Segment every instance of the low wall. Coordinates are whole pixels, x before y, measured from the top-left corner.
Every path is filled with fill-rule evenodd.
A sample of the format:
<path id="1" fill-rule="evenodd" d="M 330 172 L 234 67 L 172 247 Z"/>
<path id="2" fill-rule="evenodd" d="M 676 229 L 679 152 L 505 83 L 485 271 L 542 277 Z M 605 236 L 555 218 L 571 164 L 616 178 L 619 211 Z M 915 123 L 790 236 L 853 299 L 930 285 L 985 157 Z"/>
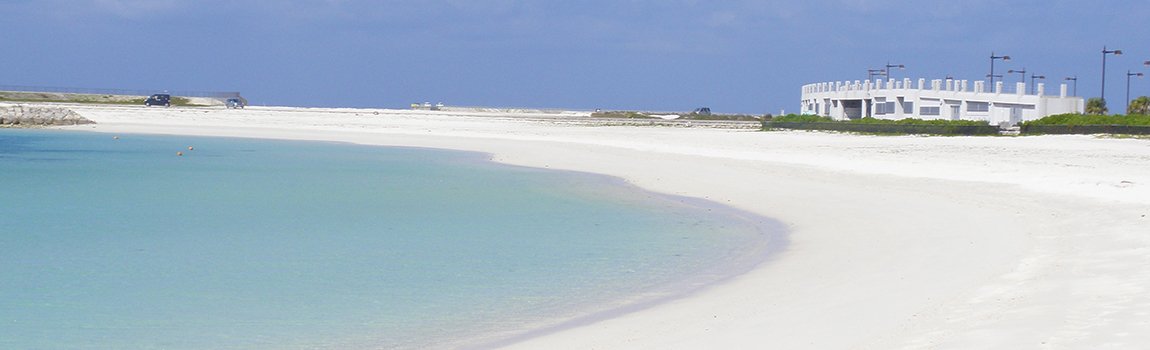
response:
<path id="1" fill-rule="evenodd" d="M 13 127 L 65 125 L 94 124 L 94 122 L 81 116 L 70 109 L 58 107 L 13 105 L 0 105 L 0 126 Z"/>

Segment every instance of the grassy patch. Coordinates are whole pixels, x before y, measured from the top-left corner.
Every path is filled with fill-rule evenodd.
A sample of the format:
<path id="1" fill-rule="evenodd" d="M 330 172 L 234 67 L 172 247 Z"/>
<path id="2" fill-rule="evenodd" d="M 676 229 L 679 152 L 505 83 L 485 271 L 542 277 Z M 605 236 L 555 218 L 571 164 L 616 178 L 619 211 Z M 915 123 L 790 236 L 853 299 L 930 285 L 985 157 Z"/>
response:
<path id="1" fill-rule="evenodd" d="M 607 111 L 603 112 L 595 112 L 591 114 L 591 117 L 600 118 L 633 119 L 659 119 L 657 118 L 640 112 L 630 111 Z"/>
<path id="2" fill-rule="evenodd" d="M 31 102 L 54 103 L 71 103 L 92 104 L 115 105 L 144 105 L 146 97 L 114 95 L 78 94 L 56 93 L 16 92 L 0 92 L 0 101 L 7 102 Z M 172 105 L 179 106 L 204 106 L 191 103 L 189 98 L 172 96 L 170 101 Z"/>

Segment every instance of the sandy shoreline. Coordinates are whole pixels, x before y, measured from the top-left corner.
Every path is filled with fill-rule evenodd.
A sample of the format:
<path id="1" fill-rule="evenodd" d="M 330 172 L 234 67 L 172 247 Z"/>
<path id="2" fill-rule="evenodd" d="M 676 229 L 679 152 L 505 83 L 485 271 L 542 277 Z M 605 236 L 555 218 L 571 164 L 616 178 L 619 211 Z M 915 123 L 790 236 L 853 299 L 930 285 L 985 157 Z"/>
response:
<path id="1" fill-rule="evenodd" d="M 1088 136 L 1002 137 L 880 137 L 794 132 L 765 133 L 725 129 L 614 126 L 502 115 L 342 109 L 154 109 L 92 106 L 73 109 L 100 124 L 74 128 L 115 133 L 149 133 L 342 141 L 366 144 L 441 148 L 492 153 L 497 162 L 613 175 L 652 191 L 705 199 L 783 221 L 791 231 L 788 248 L 760 268 L 694 295 L 636 312 L 511 344 L 509 348 L 535 349 L 800 348 L 1135 348 L 1150 342 L 1150 225 L 1150 140 L 1093 138 Z"/>

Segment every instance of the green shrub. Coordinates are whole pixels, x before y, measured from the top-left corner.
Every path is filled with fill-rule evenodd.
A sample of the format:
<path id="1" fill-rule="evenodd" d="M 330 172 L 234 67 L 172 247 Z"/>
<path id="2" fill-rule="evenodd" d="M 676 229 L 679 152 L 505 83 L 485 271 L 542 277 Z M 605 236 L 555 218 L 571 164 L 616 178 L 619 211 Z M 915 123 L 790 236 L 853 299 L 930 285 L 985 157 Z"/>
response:
<path id="1" fill-rule="evenodd" d="M 1024 122 L 1022 125 L 1115 125 L 1150 126 L 1150 116 L 1144 115 L 1107 115 L 1085 114 L 1060 114 L 1048 116 L 1037 120 Z"/>
<path id="2" fill-rule="evenodd" d="M 812 122 L 834 122 L 833 118 L 816 115 L 811 115 L 805 114 L 801 115 L 793 114 L 786 114 L 788 115 L 774 117 L 769 121 L 776 122 Z"/>
<path id="3" fill-rule="evenodd" d="M 769 121 L 776 122 L 811 123 L 822 122 L 862 124 L 887 125 L 924 125 L 947 126 L 982 126 L 989 125 L 987 121 L 969 120 L 948 120 L 938 119 L 926 120 L 914 118 L 908 118 L 896 120 L 881 119 L 870 117 L 845 121 L 836 121 L 829 117 L 825 117 L 816 115 L 805 115 L 787 114 L 789 115 L 775 117 Z"/>
<path id="4" fill-rule="evenodd" d="M 988 121 L 972 120 L 954 120 L 936 119 L 926 120 L 914 118 L 908 118 L 897 120 L 892 120 L 880 119 L 869 117 L 849 121 L 852 123 L 861 124 L 882 124 L 905 125 L 925 125 L 948 126 L 982 126 L 989 125 Z"/>

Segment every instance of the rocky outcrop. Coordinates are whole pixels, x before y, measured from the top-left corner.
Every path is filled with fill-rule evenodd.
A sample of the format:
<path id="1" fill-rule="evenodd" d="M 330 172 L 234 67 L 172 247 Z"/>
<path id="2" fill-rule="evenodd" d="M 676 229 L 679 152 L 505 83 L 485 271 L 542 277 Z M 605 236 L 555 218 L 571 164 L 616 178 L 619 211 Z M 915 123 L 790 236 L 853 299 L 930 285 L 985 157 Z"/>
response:
<path id="1" fill-rule="evenodd" d="M 90 124 L 94 124 L 94 122 L 81 116 L 68 108 L 45 106 L 5 105 L 0 105 L 0 126 L 9 127 L 23 127 L 46 126 Z"/>

